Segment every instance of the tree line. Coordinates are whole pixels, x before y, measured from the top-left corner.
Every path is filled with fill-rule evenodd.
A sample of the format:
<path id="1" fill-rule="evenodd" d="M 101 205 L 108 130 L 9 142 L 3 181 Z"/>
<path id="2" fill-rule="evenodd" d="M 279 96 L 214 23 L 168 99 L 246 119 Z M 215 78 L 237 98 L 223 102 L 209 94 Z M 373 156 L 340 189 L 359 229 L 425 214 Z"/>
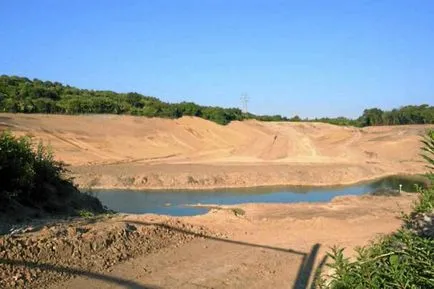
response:
<path id="1" fill-rule="evenodd" d="M 319 118 L 306 121 L 313 121 L 329 123 L 339 125 L 363 127 L 370 126 L 393 125 L 420 124 L 434 124 L 434 107 L 427 104 L 423 104 L 421 105 L 409 105 L 388 111 L 384 111 L 378 108 L 365 109 L 360 117 L 356 119 L 351 119 L 343 117 L 331 118 Z"/>
<path id="2" fill-rule="evenodd" d="M 31 80 L 25 77 L 1 75 L 0 80 L 0 112 L 26 113 L 71 114 L 126 114 L 150 117 L 177 118 L 184 116 L 196 116 L 224 125 L 236 120 L 254 119 L 262 121 L 302 121 L 299 115 L 290 118 L 279 115 L 257 115 L 249 113 L 243 113 L 239 108 L 227 108 L 198 105 L 192 102 L 170 103 L 164 102 L 155 97 L 145 96 L 135 92 L 125 93 L 118 93 L 111 91 L 104 91 L 81 89 L 57 82 L 43 81 L 36 79 Z M 344 117 L 332 118 L 304 119 L 303 121 L 317 121 L 340 125 L 364 126 L 381 125 L 411 124 L 434 123 L 434 106 L 425 105 L 407 106 L 389 111 L 385 111 L 375 108 L 365 110 L 362 116 L 357 119 L 349 119 Z"/>

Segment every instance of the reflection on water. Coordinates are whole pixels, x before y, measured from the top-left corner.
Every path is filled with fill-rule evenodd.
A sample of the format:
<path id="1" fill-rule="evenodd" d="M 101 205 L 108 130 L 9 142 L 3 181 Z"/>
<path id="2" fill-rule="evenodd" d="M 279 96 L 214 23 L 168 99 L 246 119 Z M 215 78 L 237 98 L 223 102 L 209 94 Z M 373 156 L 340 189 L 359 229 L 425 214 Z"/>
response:
<path id="1" fill-rule="evenodd" d="M 99 190 L 95 191 L 95 195 L 109 208 L 124 213 L 150 213 L 180 216 L 196 215 L 205 213 L 209 210 L 205 208 L 199 208 L 184 206 L 190 204 L 213 204 L 228 205 L 244 203 L 283 203 L 306 202 L 326 202 L 337 196 L 346 195 L 360 195 L 366 193 L 371 192 L 380 188 L 387 188 L 398 189 L 401 183 L 403 191 L 414 191 L 416 184 L 420 185 L 423 183 L 408 178 L 396 177 L 389 177 L 377 181 L 349 186 L 331 187 L 310 187 L 306 186 L 290 187 L 269 187 L 194 191 L 179 190 L 175 191 L 142 191 L 120 190 Z"/>
<path id="2" fill-rule="evenodd" d="M 393 177 L 389 177 L 381 179 L 370 184 L 370 187 L 372 190 L 382 188 L 386 188 L 399 189 L 399 185 L 401 184 L 402 185 L 402 189 L 403 191 L 412 192 L 416 190 L 416 185 L 421 186 L 426 186 L 425 182 L 422 179 L 407 177 L 408 178 L 396 176 L 391 176 Z"/>

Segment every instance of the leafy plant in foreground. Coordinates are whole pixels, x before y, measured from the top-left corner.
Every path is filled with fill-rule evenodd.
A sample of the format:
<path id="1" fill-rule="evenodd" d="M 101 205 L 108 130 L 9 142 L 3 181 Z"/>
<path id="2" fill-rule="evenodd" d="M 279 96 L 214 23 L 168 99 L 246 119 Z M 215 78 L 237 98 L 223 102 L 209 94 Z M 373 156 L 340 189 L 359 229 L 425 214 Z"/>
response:
<path id="1" fill-rule="evenodd" d="M 427 174 L 434 182 L 434 134 L 434 130 L 429 130 L 422 140 L 423 147 L 421 148 L 423 152 L 422 152 L 421 156 L 424 158 L 427 163 L 427 168 L 431 171 Z"/>
<path id="2" fill-rule="evenodd" d="M 419 197 L 414 206 L 413 212 L 408 215 L 403 215 L 404 225 L 401 229 L 391 235 L 382 237 L 374 242 L 369 246 L 357 248 L 355 260 L 352 261 L 344 256 L 343 248 L 334 247 L 328 255 L 333 261 L 328 265 L 332 270 L 332 274 L 321 279 L 317 284 L 319 288 L 338 289 L 372 289 L 389 288 L 430 289 L 434 288 L 434 237 L 432 233 L 434 210 L 434 187 L 422 189 L 418 188 Z M 424 139 L 424 157 L 433 169 L 434 134 L 431 130 Z"/>
<path id="3" fill-rule="evenodd" d="M 62 164 L 54 160 L 51 151 L 40 143 L 34 151 L 33 146 L 29 137 L 22 137 L 16 138 L 9 132 L 7 131 L 0 134 L 0 197 L 4 202 L 14 200 L 21 203 L 32 204 L 41 201 L 48 197 L 49 185 L 54 186 L 60 186 L 64 181 L 61 176 L 65 169 Z"/>
<path id="4" fill-rule="evenodd" d="M 322 284 L 322 288 L 343 289 L 363 289 L 368 288 L 372 289 L 387 288 L 434 288 L 434 239 L 421 237 L 407 229 L 402 229 L 397 232 L 389 236 L 384 237 L 367 247 L 356 248 L 357 255 L 356 260 L 352 262 L 347 258 L 344 258 L 343 249 L 335 247 L 328 255 L 332 260 L 330 266 L 334 272 L 330 277 L 330 281 L 327 286 Z"/>
<path id="5" fill-rule="evenodd" d="M 11 216 L 19 212 L 24 213 L 30 210 L 35 214 L 41 213 L 78 214 L 78 210 L 85 210 L 100 213 L 105 212 L 105 210 L 97 198 L 81 193 L 74 185 L 72 181 L 64 176 L 65 170 L 63 163 L 56 161 L 50 149 L 44 146 L 40 143 L 35 147 L 29 137 L 15 137 L 10 132 L 6 131 L 0 133 L 0 210 L 1 216 Z"/>

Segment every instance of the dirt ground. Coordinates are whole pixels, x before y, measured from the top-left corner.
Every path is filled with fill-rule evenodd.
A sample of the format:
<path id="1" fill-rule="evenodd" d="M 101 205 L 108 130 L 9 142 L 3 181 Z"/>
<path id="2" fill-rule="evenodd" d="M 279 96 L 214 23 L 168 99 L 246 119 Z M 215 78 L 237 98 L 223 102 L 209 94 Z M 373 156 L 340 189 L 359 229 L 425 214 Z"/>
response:
<path id="1" fill-rule="evenodd" d="M 206 215 L 191 217 L 172 217 L 152 215 L 122 215 L 92 219 L 30 224 L 0 237 L 0 288 L 136 288 L 288 288 L 307 289 L 315 278 L 317 269 L 327 270 L 325 252 L 335 245 L 347 247 L 346 254 L 351 257 L 356 246 L 365 245 L 378 236 L 395 231 L 400 225 L 400 213 L 409 211 L 416 196 L 407 194 L 397 197 L 339 197 L 328 203 L 272 204 L 248 204 L 213 209 Z M 429 126 L 409 126 L 354 128 L 317 123 L 265 123 L 254 121 L 234 122 L 224 127 L 198 118 L 185 117 L 175 120 L 109 115 L 95 115 L 77 116 L 0 114 L 0 129 L 9 128 L 17 135 L 30 135 L 51 145 L 57 158 L 69 164 L 76 181 L 83 187 L 148 189 L 153 188 L 190 188 L 245 187 L 258 185 L 328 185 L 347 184 L 393 174 L 412 174 L 426 171 L 419 154 L 420 137 Z"/>
<path id="2" fill-rule="evenodd" d="M 0 238 L 0 274 L 3 288 L 48 288 L 52 289 L 75 288 L 133 288 L 137 289 L 152 288 L 288 288 L 307 289 L 316 277 L 317 268 L 327 272 L 325 253 L 334 245 L 345 247 L 348 256 L 353 255 L 353 247 L 368 244 L 370 240 L 396 230 L 401 224 L 399 217 L 401 212 L 408 212 L 416 195 L 406 194 L 398 197 L 353 196 L 339 197 L 328 203 L 272 204 L 249 204 L 214 209 L 205 215 L 190 217 L 172 217 L 152 215 L 126 215 L 40 226 L 33 226 L 31 232 Z"/>
<path id="3" fill-rule="evenodd" d="M 57 158 L 69 164 L 76 182 L 83 188 L 120 188 L 143 189 L 186 188 L 190 189 L 279 185 L 329 185 L 348 184 L 394 174 L 413 174 L 425 171 L 424 164 L 419 155 L 420 137 L 430 125 L 397 126 L 360 128 L 342 127 L 320 123 L 289 123 L 248 121 L 233 122 L 225 127 L 199 118 L 185 117 L 176 120 L 112 115 L 89 115 L 75 116 L 53 115 L 0 114 L 0 129 L 8 128 L 18 135 L 29 135 L 51 145 Z"/>

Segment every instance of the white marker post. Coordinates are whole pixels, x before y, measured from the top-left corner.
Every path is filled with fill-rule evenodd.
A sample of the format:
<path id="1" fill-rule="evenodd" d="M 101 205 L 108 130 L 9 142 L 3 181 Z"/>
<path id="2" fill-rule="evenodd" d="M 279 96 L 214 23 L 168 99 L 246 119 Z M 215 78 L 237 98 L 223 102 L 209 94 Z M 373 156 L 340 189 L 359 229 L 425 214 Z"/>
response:
<path id="1" fill-rule="evenodd" d="M 402 184 L 399 184 L 399 191 L 401 194 L 402 190 Z"/>

